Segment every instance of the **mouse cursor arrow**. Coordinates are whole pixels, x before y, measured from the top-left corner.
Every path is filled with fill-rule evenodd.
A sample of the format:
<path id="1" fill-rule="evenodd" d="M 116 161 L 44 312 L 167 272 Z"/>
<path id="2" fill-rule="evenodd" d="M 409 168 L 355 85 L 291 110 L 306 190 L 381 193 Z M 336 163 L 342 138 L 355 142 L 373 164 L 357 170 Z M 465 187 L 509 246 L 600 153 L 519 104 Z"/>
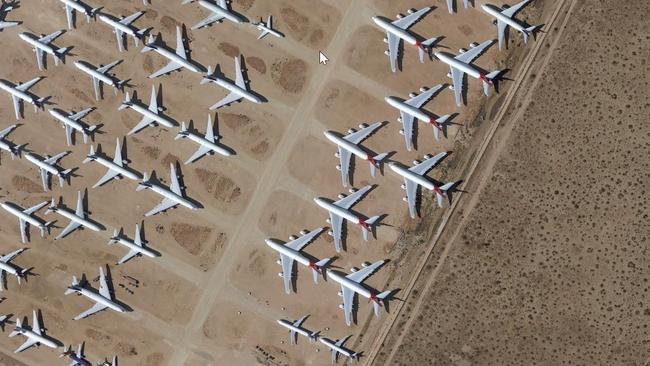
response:
<path id="1" fill-rule="evenodd" d="M 326 65 L 329 60 L 329 58 L 321 51 L 319 51 L 319 64 L 321 64 Z"/>

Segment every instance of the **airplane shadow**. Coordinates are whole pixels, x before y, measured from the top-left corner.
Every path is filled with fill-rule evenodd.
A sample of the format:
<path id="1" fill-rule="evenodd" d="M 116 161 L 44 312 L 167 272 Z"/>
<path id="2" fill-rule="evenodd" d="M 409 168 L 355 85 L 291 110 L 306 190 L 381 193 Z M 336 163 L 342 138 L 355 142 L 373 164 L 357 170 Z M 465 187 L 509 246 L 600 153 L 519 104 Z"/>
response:
<path id="1" fill-rule="evenodd" d="M 204 208 L 203 204 L 196 200 L 186 195 L 186 187 L 184 181 L 184 176 L 181 165 L 177 160 L 174 164 L 175 164 L 178 180 L 179 184 L 184 195 L 184 198 L 194 204 L 199 208 Z"/>
<path id="2" fill-rule="evenodd" d="M 113 284 L 113 279 L 111 270 L 109 266 L 110 265 L 105 265 L 106 273 L 106 281 L 109 291 L 113 297 L 112 301 L 116 303 L 122 307 L 128 312 L 132 312 L 133 308 L 128 305 L 115 297 L 115 290 Z M 93 292 L 96 289 L 92 289 Z"/>

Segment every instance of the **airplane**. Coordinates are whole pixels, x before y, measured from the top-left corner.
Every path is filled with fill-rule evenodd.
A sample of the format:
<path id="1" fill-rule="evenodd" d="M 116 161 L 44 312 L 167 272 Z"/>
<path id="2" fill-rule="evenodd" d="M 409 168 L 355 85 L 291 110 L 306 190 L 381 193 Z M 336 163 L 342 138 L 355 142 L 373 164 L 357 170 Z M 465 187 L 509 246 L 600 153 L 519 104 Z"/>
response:
<path id="1" fill-rule="evenodd" d="M 78 11 L 86 15 L 87 22 L 90 23 L 91 17 L 94 17 L 95 15 L 101 8 L 92 8 L 80 0 L 58 0 L 63 3 L 65 7 L 68 26 L 69 29 L 74 29 L 73 14 L 74 11 Z"/>
<path id="2" fill-rule="evenodd" d="M 82 191 L 78 191 L 78 198 L 76 210 L 74 212 L 57 204 L 54 198 L 52 198 L 50 205 L 45 212 L 46 215 L 51 212 L 55 212 L 70 220 L 70 222 L 54 240 L 58 240 L 66 236 L 73 231 L 81 227 L 90 229 L 97 232 L 102 230 L 102 227 L 92 221 L 88 220 L 86 210 L 85 212 L 81 192 Z"/>
<path id="3" fill-rule="evenodd" d="M 459 49 L 460 55 L 455 55 L 444 52 L 435 52 L 435 57 L 450 67 L 450 71 L 447 75 L 452 78 L 453 85 L 448 87 L 454 91 L 457 106 L 461 106 L 463 87 L 463 79 L 465 74 L 469 75 L 482 81 L 485 96 L 489 96 L 489 87 L 494 84 L 501 71 L 497 70 L 486 74 L 471 63 L 480 56 L 483 51 L 493 43 L 493 40 L 488 40 L 480 44 L 472 43 L 469 50 Z"/>
<path id="4" fill-rule="evenodd" d="M 46 53 L 52 55 L 56 66 L 58 66 L 59 62 L 65 63 L 65 54 L 71 47 L 58 48 L 52 47 L 51 42 L 65 32 L 61 30 L 48 35 L 42 35 L 40 38 L 30 33 L 26 32 L 20 33 L 19 37 L 33 47 L 33 49 L 36 54 L 37 62 L 39 70 L 44 70 Z"/>
<path id="5" fill-rule="evenodd" d="M 119 230 L 115 229 L 113 234 L 108 243 L 109 245 L 118 243 L 128 248 L 129 252 L 117 262 L 117 266 L 124 263 L 136 256 L 140 256 L 144 255 L 151 258 L 160 257 L 160 254 L 144 246 L 141 236 L 141 231 L 139 225 L 136 223 L 135 234 L 135 238 L 133 241 L 124 235 L 122 229 Z"/>
<path id="6" fill-rule="evenodd" d="M 26 250 L 26 248 L 22 248 L 3 256 L 0 256 L 0 291 L 3 291 L 6 287 L 6 275 L 7 273 L 15 276 L 19 285 L 21 284 L 21 278 L 26 278 L 27 274 L 29 273 L 29 269 L 24 269 L 10 263 L 15 257 L 19 255 Z"/>
<path id="7" fill-rule="evenodd" d="M 31 153 L 26 153 L 25 158 L 30 162 L 34 164 L 39 168 L 44 191 L 48 191 L 48 174 L 59 177 L 59 183 L 60 187 L 63 187 L 64 182 L 69 176 L 73 169 L 69 169 L 61 170 L 56 164 L 61 158 L 68 154 L 67 151 L 50 157 L 46 155 L 45 158 L 41 158 Z"/>
<path id="8" fill-rule="evenodd" d="M 236 74 L 235 82 L 233 82 L 220 75 L 221 73 L 218 64 L 213 73 L 211 66 L 208 66 L 207 76 L 204 76 L 200 83 L 201 85 L 211 82 L 213 82 L 231 92 L 227 96 L 209 108 L 210 110 L 214 110 L 241 100 L 243 98 L 255 103 L 259 104 L 263 102 L 262 99 L 252 93 L 248 89 L 248 81 L 244 79 L 243 72 L 241 66 L 241 55 L 235 58 Z"/>
<path id="9" fill-rule="evenodd" d="M 244 19 L 233 12 L 229 8 L 227 0 L 217 0 L 217 2 L 209 0 L 197 0 L 199 5 L 207 9 L 212 12 L 212 14 L 195 25 L 191 27 L 192 30 L 199 29 L 210 25 L 216 22 L 221 22 L 224 18 L 238 24 L 245 22 L 245 19 Z M 192 2 L 195 0 L 183 0 L 182 4 L 187 4 Z"/>
<path id="10" fill-rule="evenodd" d="M 180 204 L 192 210 L 195 210 L 199 208 L 198 206 L 184 197 L 184 193 L 181 189 L 180 185 L 174 164 L 170 162 L 171 178 L 171 186 L 168 188 L 158 181 L 155 175 L 155 171 L 153 171 L 150 178 L 146 173 L 136 189 L 138 191 L 145 189 L 150 189 L 163 197 L 162 202 L 146 213 L 145 216 L 148 217 L 167 210 Z"/>
<path id="11" fill-rule="evenodd" d="M 46 222 L 32 214 L 48 204 L 47 200 L 32 207 L 25 209 L 9 201 L 5 201 L 4 203 L 0 203 L 0 207 L 15 216 L 19 218 L 20 231 L 21 235 L 21 242 L 26 243 L 30 224 L 38 228 L 39 228 L 41 237 L 45 237 L 45 230 L 49 233 L 49 229 L 53 222 Z"/>
<path id="12" fill-rule="evenodd" d="M 341 292 L 338 292 L 344 302 L 338 307 L 344 310 L 346 324 L 349 326 L 352 324 L 352 315 L 354 303 L 354 297 L 357 293 L 373 302 L 373 309 L 376 316 L 379 316 L 380 307 L 391 293 L 391 290 L 378 293 L 374 290 L 368 288 L 361 283 L 387 262 L 387 260 L 381 260 L 371 264 L 363 263 L 361 269 L 352 268 L 352 273 L 347 274 L 336 271 L 328 270 L 327 274 L 329 279 L 330 278 L 341 286 Z"/>
<path id="13" fill-rule="evenodd" d="M 399 47 L 400 39 L 418 48 L 420 62 L 424 63 L 424 56 L 425 52 L 430 53 L 433 46 L 439 40 L 439 36 L 422 41 L 410 32 L 408 30 L 412 25 L 418 21 L 427 13 L 431 10 L 431 7 L 426 7 L 419 10 L 409 9 L 407 17 L 399 13 L 396 20 L 392 21 L 382 16 L 373 16 L 372 21 L 386 32 L 387 36 L 383 41 L 388 44 L 388 50 L 384 52 L 389 58 L 391 68 L 392 72 L 396 72 L 397 68 L 397 61 L 399 54 Z"/>
<path id="14" fill-rule="evenodd" d="M 454 13 L 454 0 L 446 0 L 449 13 L 452 14 Z M 470 0 L 463 0 L 465 10 L 466 9 L 470 6 L 469 5 Z"/>
<path id="15" fill-rule="evenodd" d="M 76 113 L 70 113 L 54 108 L 48 110 L 49 113 L 62 124 L 65 129 L 66 137 L 66 141 L 68 146 L 72 145 L 72 135 L 75 130 L 83 134 L 83 142 L 87 144 L 88 136 L 92 136 L 98 127 L 97 125 L 87 125 L 80 120 L 82 119 L 96 108 L 91 107 Z"/>
<path id="16" fill-rule="evenodd" d="M 71 349 L 71 346 L 66 347 L 63 353 L 59 354 L 59 358 L 67 357 L 71 360 L 69 366 L 93 366 L 91 362 L 87 360 L 84 354 L 84 349 L 85 343 L 83 342 L 78 346 L 78 350 L 76 352 Z"/>
<path id="17" fill-rule="evenodd" d="M 273 29 L 272 22 L 272 17 L 270 14 L 265 24 L 262 18 L 260 18 L 260 22 L 256 23 L 252 23 L 252 25 L 262 32 L 258 37 L 258 40 L 263 38 L 267 35 L 270 34 L 276 37 L 280 38 L 284 38 L 284 34 L 281 33 Z"/>
<path id="18" fill-rule="evenodd" d="M 6 21 L 5 18 L 7 14 L 8 13 L 12 10 L 14 9 L 13 3 L 8 3 L 3 0 L 1 4 L 0 5 L 0 31 L 10 27 L 16 26 L 22 23 L 23 22 L 17 21 Z"/>
<path id="19" fill-rule="evenodd" d="M 123 87 L 127 80 L 120 80 L 111 75 L 107 74 L 108 71 L 121 62 L 121 59 L 100 67 L 96 67 L 87 62 L 80 60 L 78 60 L 73 63 L 78 69 L 91 76 L 93 84 L 96 100 L 100 100 L 102 96 L 100 87 L 102 82 L 112 87 L 116 95 L 118 90 L 123 90 Z"/>
<path id="20" fill-rule="evenodd" d="M 415 118 L 423 122 L 433 126 L 434 137 L 438 140 L 440 132 L 446 135 L 447 124 L 450 120 L 451 115 L 444 115 L 439 117 L 435 117 L 423 111 L 421 107 L 434 97 L 443 87 L 442 83 L 430 88 L 421 87 L 420 94 L 412 93 L 409 94 L 409 99 L 405 100 L 392 96 L 385 97 L 385 101 L 393 107 L 398 109 L 400 113 L 398 120 L 403 126 L 399 133 L 404 136 L 407 150 L 411 151 L 414 143 L 413 124 Z"/>
<path id="21" fill-rule="evenodd" d="M 481 7 L 484 11 L 495 18 L 498 34 L 498 42 L 499 50 L 501 50 L 505 35 L 506 28 L 509 26 L 522 33 L 524 41 L 526 44 L 529 35 L 533 34 L 540 29 L 543 25 L 530 26 L 526 26 L 514 18 L 515 14 L 533 0 L 524 0 L 509 7 L 500 8 L 497 6 L 490 4 L 482 4 Z"/>
<path id="22" fill-rule="evenodd" d="M 360 226 L 363 232 L 364 240 L 368 241 L 368 234 L 379 220 L 380 216 L 375 216 L 365 219 L 349 209 L 360 200 L 373 187 L 369 185 L 358 190 L 354 189 L 350 190 L 351 194 L 347 196 L 343 194 L 338 195 L 339 200 L 335 201 L 325 198 L 317 197 L 313 200 L 321 207 L 325 209 L 329 212 L 329 217 L 327 221 L 333 228 L 327 233 L 333 237 L 335 245 L 336 252 L 342 251 L 342 239 L 341 241 L 342 231 L 343 219 L 350 221 Z"/>
<path id="23" fill-rule="evenodd" d="M 297 338 L 298 334 L 302 335 L 308 338 L 311 344 L 318 338 L 318 332 L 312 332 L 302 327 L 302 323 L 310 316 L 306 315 L 301 318 L 297 320 L 293 321 L 282 319 L 278 319 L 277 323 L 286 328 L 289 329 L 290 336 L 289 337 L 291 344 L 297 344 Z"/>
<path id="24" fill-rule="evenodd" d="M 109 363 L 109 361 L 105 359 L 104 361 L 97 364 L 97 366 L 117 366 L 117 356 L 114 356 L 111 363 Z"/>
<path id="25" fill-rule="evenodd" d="M 404 183 L 402 187 L 406 192 L 404 199 L 407 203 L 409 207 L 409 211 L 411 218 L 415 218 L 416 214 L 416 207 L 417 193 L 418 185 L 435 193 L 439 208 L 443 206 L 444 199 L 445 195 L 449 196 L 449 192 L 461 182 L 459 181 L 455 182 L 443 183 L 429 179 L 425 176 L 427 172 L 434 168 L 445 158 L 450 154 L 447 152 L 442 152 L 434 156 L 428 155 L 424 156 L 425 160 L 421 162 L 417 160 L 413 161 L 414 167 L 408 168 L 397 162 L 390 162 L 389 167 L 404 179 Z"/>
<path id="26" fill-rule="evenodd" d="M 4 80 L 0 80 L 0 89 L 1 89 L 11 94 L 17 120 L 21 119 L 20 107 L 22 101 L 32 104 L 36 113 L 37 108 L 42 108 L 48 97 L 40 98 L 26 91 L 43 78 L 38 77 L 24 83 L 13 84 Z"/>
<path id="27" fill-rule="evenodd" d="M 325 337 L 320 337 L 319 341 L 329 348 L 330 348 L 331 352 L 331 363 L 333 364 L 337 363 L 338 355 L 341 354 L 347 357 L 352 361 L 357 361 L 359 355 L 355 352 L 349 350 L 343 347 L 343 344 L 352 336 L 350 335 L 343 338 L 335 340 L 331 340 Z"/>
<path id="28" fill-rule="evenodd" d="M 108 159 L 99 153 L 99 151 L 95 152 L 94 148 L 91 144 L 89 153 L 83 161 L 84 164 L 91 161 L 95 161 L 108 169 L 107 173 L 101 178 L 99 180 L 92 188 L 96 188 L 103 185 L 113 179 L 120 179 L 122 176 L 137 181 L 141 179 L 141 175 L 137 173 L 125 168 L 126 161 L 122 158 L 122 151 L 120 146 L 119 137 L 116 140 L 115 156 L 112 160 Z"/>
<path id="29" fill-rule="evenodd" d="M 322 273 L 322 269 L 332 258 L 326 258 L 322 260 L 315 262 L 300 253 L 301 249 L 312 242 L 325 228 L 317 228 L 310 232 L 302 231 L 300 237 L 292 236 L 289 237 L 290 242 L 286 243 L 271 238 L 265 239 L 267 245 L 280 254 L 280 259 L 277 263 L 282 266 L 282 271 L 278 275 L 283 278 L 284 282 L 285 292 L 289 295 L 292 291 L 293 267 L 295 261 L 304 265 L 311 269 L 313 275 L 314 283 L 318 283 L 318 275 Z"/>
<path id="30" fill-rule="evenodd" d="M 139 11 L 126 17 L 122 17 L 118 18 L 112 15 L 101 12 L 97 15 L 100 20 L 113 28 L 113 31 L 116 35 L 119 52 L 123 52 L 125 48 L 125 35 L 129 35 L 133 37 L 136 48 L 139 44 L 139 38 L 143 37 L 151 28 L 139 29 L 130 25 L 146 12 L 142 11 Z"/>
<path id="31" fill-rule="evenodd" d="M 192 62 L 189 61 L 182 33 L 181 26 L 176 26 L 177 36 L 177 44 L 175 52 L 163 43 L 160 32 L 155 37 L 151 34 L 140 53 L 145 53 L 153 50 L 170 61 L 167 65 L 150 75 L 149 78 L 155 78 L 162 75 L 170 73 L 181 68 L 185 68 L 196 73 L 201 73 L 205 71 L 202 66 L 198 66 Z"/>
<path id="32" fill-rule="evenodd" d="M 132 99 L 127 91 L 125 95 L 125 99 L 122 104 L 118 108 L 118 110 L 122 110 L 126 108 L 130 108 L 143 116 L 142 120 L 127 134 L 130 135 L 138 132 L 148 126 L 154 124 L 159 124 L 169 128 L 173 128 L 177 126 L 177 123 L 162 113 L 163 108 L 158 105 L 156 90 L 155 86 L 152 86 L 152 92 L 149 106 L 144 105 L 134 96 Z"/>
<path id="33" fill-rule="evenodd" d="M 215 138 L 211 116 L 209 113 L 208 117 L 207 128 L 205 137 L 202 136 L 195 132 L 191 120 L 189 124 L 189 128 L 186 127 L 185 122 L 182 122 L 180 130 L 174 139 L 187 138 L 195 143 L 199 144 L 199 148 L 184 164 L 186 165 L 195 161 L 207 154 L 211 154 L 218 153 L 224 156 L 231 156 L 232 154 L 231 150 L 227 149 L 223 145 L 215 143 L 222 137 L 218 135 Z"/>
<path id="34" fill-rule="evenodd" d="M 9 337 L 14 337 L 17 335 L 24 335 L 27 339 L 24 343 L 15 350 L 14 353 L 19 353 L 35 345 L 44 345 L 51 348 L 57 349 L 59 345 L 51 339 L 44 335 L 44 328 L 41 326 L 37 312 L 34 309 L 33 314 L 33 323 L 31 328 L 27 328 L 22 325 L 22 320 L 19 318 L 16 319 L 16 324 L 13 331 L 9 335 Z"/>
<path id="35" fill-rule="evenodd" d="M 81 282 L 77 281 L 76 276 L 73 276 L 71 284 L 66 290 L 64 294 L 67 295 L 74 293 L 85 296 L 96 303 L 94 306 L 73 318 L 73 320 L 79 320 L 87 317 L 105 309 L 110 309 L 122 313 L 128 311 L 125 307 L 115 302 L 107 283 L 102 266 L 98 269 L 100 274 L 99 278 L 100 286 L 98 291 L 88 286 L 89 284 L 84 275 L 82 275 Z"/>
<path id="36" fill-rule="evenodd" d="M 371 176 L 375 178 L 376 170 L 388 154 L 384 153 L 372 156 L 366 152 L 364 148 L 360 146 L 360 143 L 382 126 L 382 122 L 377 122 L 371 125 L 368 125 L 364 123 L 359 125 L 360 130 L 349 129 L 346 135 L 333 131 L 325 131 L 324 134 L 328 140 L 337 145 L 337 151 L 334 156 L 339 158 L 340 164 L 335 167 L 341 172 L 342 183 L 344 187 L 348 186 L 351 173 L 350 168 L 352 154 L 367 161 L 370 165 Z"/>
<path id="37" fill-rule="evenodd" d="M 0 150 L 4 150 L 10 153 L 12 160 L 17 156 L 19 157 L 23 147 L 27 144 L 17 145 L 5 139 L 5 137 L 15 129 L 19 125 L 14 124 L 0 131 Z"/>

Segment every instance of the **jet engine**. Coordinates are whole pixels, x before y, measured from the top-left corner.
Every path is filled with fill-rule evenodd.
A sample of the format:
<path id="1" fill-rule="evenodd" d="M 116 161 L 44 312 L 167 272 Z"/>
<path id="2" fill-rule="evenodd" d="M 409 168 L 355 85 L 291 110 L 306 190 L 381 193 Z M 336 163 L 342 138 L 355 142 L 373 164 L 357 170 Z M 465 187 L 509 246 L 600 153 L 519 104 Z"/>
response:
<path id="1" fill-rule="evenodd" d="M 349 191 L 350 193 L 354 193 L 358 191 L 357 190 L 356 188 L 350 188 Z"/>
<path id="2" fill-rule="evenodd" d="M 340 155 L 339 155 L 338 151 L 334 153 L 334 156 L 337 158 L 339 158 Z"/>
<path id="3" fill-rule="evenodd" d="M 384 53 L 386 56 L 390 56 L 390 51 L 389 50 L 385 50 Z"/>
<path id="4" fill-rule="evenodd" d="M 359 123 L 359 128 L 362 129 L 367 128 L 369 125 L 366 123 L 361 123 L 360 125 Z"/>
<path id="5" fill-rule="evenodd" d="M 351 267 L 351 269 L 350 269 L 352 273 L 357 272 L 359 269 L 356 267 Z"/>
<path id="6" fill-rule="evenodd" d="M 466 52 L 468 50 L 464 48 L 461 48 L 457 51 L 461 54 L 462 54 Z"/>
<path id="7" fill-rule="evenodd" d="M 290 241 L 294 241 L 294 240 L 298 239 L 298 237 L 294 235 L 291 235 L 288 237 Z"/>
<path id="8" fill-rule="evenodd" d="M 400 129 L 399 132 L 400 135 L 404 135 L 405 133 L 403 129 Z"/>
<path id="9" fill-rule="evenodd" d="M 300 234 L 303 236 L 309 233 L 309 231 L 304 229 L 300 231 Z"/>
<path id="10" fill-rule="evenodd" d="M 420 161 L 416 159 L 417 160 L 413 160 L 413 165 L 417 165 L 421 163 Z"/>
<path id="11" fill-rule="evenodd" d="M 400 13 L 399 12 L 396 16 L 397 19 L 400 19 L 404 17 L 404 15 Z"/>
<path id="12" fill-rule="evenodd" d="M 425 92 L 429 89 L 426 87 L 422 87 L 419 89 L 421 93 Z"/>
<path id="13" fill-rule="evenodd" d="M 408 197 L 404 196 L 403 198 L 402 196 L 402 200 L 405 202 L 408 202 Z"/>
<path id="14" fill-rule="evenodd" d="M 361 264 L 363 268 L 364 266 L 364 268 L 369 266 L 370 264 L 369 262 L 365 261 Z"/>
<path id="15" fill-rule="evenodd" d="M 338 196 L 339 199 L 342 199 L 346 197 L 346 195 L 342 193 L 341 192 Z"/>
<path id="16" fill-rule="evenodd" d="M 412 14 L 416 12 L 416 9 L 411 8 L 410 10 L 409 8 L 408 12 L 407 10 L 408 14 Z"/>
<path id="17" fill-rule="evenodd" d="M 448 88 L 448 89 L 453 91 L 454 89 L 453 85 L 449 85 Z"/>
<path id="18" fill-rule="evenodd" d="M 351 128 L 346 132 L 349 134 L 355 133 L 356 131 L 355 129 Z"/>
<path id="19" fill-rule="evenodd" d="M 403 183 L 400 185 L 401 189 L 405 190 L 406 189 L 406 185 Z"/>
<path id="20" fill-rule="evenodd" d="M 479 46 L 479 44 L 475 42 L 472 42 L 469 46 L 472 48 L 474 48 L 478 46 Z"/>
<path id="21" fill-rule="evenodd" d="M 279 272 L 278 275 L 279 277 L 283 277 L 283 272 Z"/>
<path id="22" fill-rule="evenodd" d="M 339 309 L 344 309 L 344 304 L 339 304 L 338 308 L 339 306 Z"/>
<path id="23" fill-rule="evenodd" d="M 409 98 L 413 98 L 417 96 L 417 94 L 413 92 L 412 92 L 408 94 L 409 96 Z"/>
<path id="24" fill-rule="evenodd" d="M 402 119 L 401 116 L 397 118 L 397 122 L 402 123 Z"/>
<path id="25" fill-rule="evenodd" d="M 337 164 L 336 167 L 336 169 L 340 171 L 341 169 L 341 165 Z"/>
<path id="26" fill-rule="evenodd" d="M 424 155 L 424 159 L 428 159 L 427 160 L 432 158 L 433 156 L 429 154 L 425 154 L 427 155 Z"/>

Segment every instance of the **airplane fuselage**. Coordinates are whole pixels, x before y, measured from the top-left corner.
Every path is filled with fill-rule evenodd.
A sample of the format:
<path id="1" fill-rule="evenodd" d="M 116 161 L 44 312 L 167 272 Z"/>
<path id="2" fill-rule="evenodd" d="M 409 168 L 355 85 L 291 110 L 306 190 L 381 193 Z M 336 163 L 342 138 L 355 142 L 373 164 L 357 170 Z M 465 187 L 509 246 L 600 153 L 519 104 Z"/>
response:
<path id="1" fill-rule="evenodd" d="M 258 23 L 260 24 L 256 24 L 256 28 L 259 30 L 266 32 L 276 37 L 281 38 L 283 37 L 283 35 L 277 31 L 273 29 L 268 27 L 262 23 Z"/>
<path id="2" fill-rule="evenodd" d="M 30 339 L 34 339 L 35 340 L 39 343 L 48 347 L 56 349 L 58 346 L 56 343 L 51 340 L 40 335 L 29 329 L 24 328 L 20 327 L 17 327 L 13 330 L 24 336 Z"/>
<path id="3" fill-rule="evenodd" d="M 482 73 L 477 69 L 470 64 L 465 63 L 458 60 L 451 54 L 444 52 L 436 52 L 435 55 L 439 60 L 453 68 L 454 68 L 474 78 L 478 79 L 482 79 Z"/>
<path id="4" fill-rule="evenodd" d="M 177 63 L 190 70 L 196 73 L 200 73 L 203 71 L 195 65 L 191 63 L 186 59 L 180 56 L 174 52 L 163 46 L 155 44 L 149 44 L 145 46 L 151 48 L 159 54 L 163 56 L 173 62 Z"/>
<path id="5" fill-rule="evenodd" d="M 39 41 L 38 38 L 28 33 L 21 33 L 20 32 L 19 37 L 34 47 L 38 49 L 56 57 L 58 57 L 53 47 L 52 47 L 48 44 Z"/>
<path id="6" fill-rule="evenodd" d="M 372 158 L 368 154 L 357 145 L 348 141 L 343 138 L 341 134 L 333 131 L 325 131 L 324 133 L 327 138 L 338 146 L 350 152 L 356 156 L 362 159 L 366 160 L 370 160 Z"/>
<path id="7" fill-rule="evenodd" d="M 225 156 L 231 156 L 232 154 L 231 152 L 216 144 L 200 136 L 190 132 L 186 137 L 192 141 L 200 145 L 207 147 L 213 151 Z"/>
<path id="8" fill-rule="evenodd" d="M 8 212 L 17 217 L 21 220 L 41 229 L 45 229 L 44 223 L 32 216 L 27 214 L 10 203 L 6 202 L 0 204 L 0 206 Z"/>
<path id="9" fill-rule="evenodd" d="M 162 196 L 171 200 L 183 206 L 193 210 L 198 209 L 196 205 L 185 198 L 162 186 L 154 183 L 152 184 L 148 184 L 144 186 L 149 189 L 155 192 Z"/>
<path id="10" fill-rule="evenodd" d="M 383 17 L 379 16 L 374 16 L 372 19 L 376 24 L 387 32 L 392 34 L 412 45 L 419 46 L 419 41 L 409 32 L 401 28 L 396 26 L 389 21 Z"/>
<path id="11" fill-rule="evenodd" d="M 25 156 L 26 159 L 31 162 L 37 166 L 41 169 L 53 175 L 59 176 L 60 174 L 59 170 L 55 167 L 39 159 L 33 155 L 29 153 L 26 153 Z"/>
<path id="12" fill-rule="evenodd" d="M 239 24 L 243 22 L 242 19 L 231 12 L 209 1 L 202 0 L 198 0 L 198 4 L 214 13 L 224 17 L 226 19 Z"/>
<path id="13" fill-rule="evenodd" d="M 158 255 L 150 250 L 146 248 L 142 247 L 138 245 L 133 242 L 121 237 L 116 237 L 118 238 L 113 238 L 116 242 L 128 248 L 129 249 L 146 256 L 151 258 L 155 258 L 159 256 Z"/>
<path id="14" fill-rule="evenodd" d="M 14 266 L 8 263 L 0 262 L 0 271 L 3 271 L 15 276 L 19 275 L 18 274 L 18 269 Z"/>
<path id="15" fill-rule="evenodd" d="M 98 17 L 100 20 L 109 25 L 115 29 L 120 31 L 131 36 L 135 37 L 137 36 L 134 30 L 129 26 L 123 24 L 103 14 L 99 14 Z"/>
<path id="16" fill-rule="evenodd" d="M 68 219 L 94 231 L 101 231 L 101 228 L 96 224 L 82 217 L 78 216 L 73 212 L 63 208 L 55 208 L 55 212 Z"/>
<path id="17" fill-rule="evenodd" d="M 311 339 L 312 338 L 312 334 L 304 329 L 294 326 L 293 323 L 283 319 L 279 319 L 278 321 L 277 319 L 277 323 L 289 329 L 289 330 L 302 335 L 306 337 Z M 293 343 L 293 338 L 292 341 Z"/>
<path id="18" fill-rule="evenodd" d="M 80 294 L 97 303 L 104 305 L 113 310 L 119 312 L 124 312 L 127 310 L 120 305 L 108 299 L 93 291 L 91 291 L 83 287 L 75 286 L 71 286 L 70 289 Z"/>
<path id="19" fill-rule="evenodd" d="M 484 11 L 498 20 L 517 30 L 517 31 L 524 32 L 525 30 L 523 26 L 517 21 L 510 17 L 506 16 L 501 13 L 502 9 L 500 9 L 490 4 L 482 4 L 481 7 Z"/>
<path id="20" fill-rule="evenodd" d="M 418 184 L 426 189 L 433 191 L 437 188 L 433 183 L 425 177 L 421 175 L 415 173 L 409 170 L 404 167 L 394 163 L 389 164 L 390 168 L 399 175 L 406 179 Z"/>
<path id="21" fill-rule="evenodd" d="M 8 152 L 13 153 L 13 149 L 11 145 L 9 145 L 9 143 L 1 139 L 0 140 L 0 149 Z"/>
<path id="22" fill-rule="evenodd" d="M 50 108 L 49 113 L 58 120 L 65 125 L 66 125 L 81 133 L 86 134 L 87 132 L 83 125 L 82 125 L 77 121 L 71 119 L 67 116 L 55 110 L 51 109 Z"/>
<path id="23" fill-rule="evenodd" d="M 267 245 L 276 251 L 306 266 L 312 265 L 311 261 L 297 251 L 288 247 L 280 242 L 273 239 L 266 239 L 265 241 Z"/>
<path id="24" fill-rule="evenodd" d="M 207 76 L 208 79 L 213 82 L 229 91 L 234 93 L 250 101 L 259 104 L 263 101 L 258 97 L 251 93 L 247 90 L 225 79 L 221 78 L 217 76 Z"/>
<path id="25" fill-rule="evenodd" d="M 130 102 L 127 106 L 142 115 L 148 118 L 153 120 L 157 123 L 169 128 L 173 128 L 177 126 L 170 120 L 170 119 L 163 115 L 153 112 L 147 108 L 142 106 L 138 103 Z"/>
<path id="26" fill-rule="evenodd" d="M 94 78 L 99 80 L 108 85 L 115 87 L 117 87 L 114 80 L 106 75 L 90 67 L 84 63 L 79 61 L 75 61 L 74 64 L 76 67 L 89 75 Z"/>
<path id="27" fill-rule="evenodd" d="M 87 17 L 91 15 L 89 10 L 80 3 L 78 1 L 72 0 L 60 0 L 61 2 L 77 11 L 84 13 Z"/>
<path id="28" fill-rule="evenodd" d="M 352 353 L 350 351 L 346 350 L 341 347 L 337 346 L 334 342 L 326 338 L 319 338 L 319 341 L 325 345 L 332 350 L 333 350 L 349 358 L 354 358 Z"/>
<path id="29" fill-rule="evenodd" d="M 104 157 L 96 155 L 92 155 L 91 159 L 104 166 L 105 167 L 118 173 L 122 176 L 128 178 L 132 180 L 139 180 L 142 178 L 137 174 L 120 166 L 111 160 L 105 159 Z"/>
<path id="30" fill-rule="evenodd" d="M 343 218 L 356 224 L 361 224 L 362 220 L 357 216 L 350 211 L 341 207 L 336 205 L 329 200 L 324 198 L 317 197 L 313 199 L 319 206 L 334 214 Z"/>
<path id="31" fill-rule="evenodd" d="M 433 119 L 418 108 L 412 106 L 397 98 L 388 95 L 385 99 L 388 104 L 399 110 L 416 118 L 421 121 L 425 122 L 429 122 Z"/>
<path id="32" fill-rule="evenodd" d="M 353 291 L 358 294 L 367 298 L 371 298 L 372 294 L 370 291 L 359 283 L 349 279 L 344 275 L 334 271 L 328 271 L 327 276 L 342 286 L 347 288 Z"/>
<path id="33" fill-rule="evenodd" d="M 6 91 L 16 97 L 22 100 L 35 105 L 35 101 L 33 97 L 32 97 L 28 94 L 22 91 L 15 88 L 15 86 L 12 86 L 5 82 L 0 80 L 0 88 Z"/>

